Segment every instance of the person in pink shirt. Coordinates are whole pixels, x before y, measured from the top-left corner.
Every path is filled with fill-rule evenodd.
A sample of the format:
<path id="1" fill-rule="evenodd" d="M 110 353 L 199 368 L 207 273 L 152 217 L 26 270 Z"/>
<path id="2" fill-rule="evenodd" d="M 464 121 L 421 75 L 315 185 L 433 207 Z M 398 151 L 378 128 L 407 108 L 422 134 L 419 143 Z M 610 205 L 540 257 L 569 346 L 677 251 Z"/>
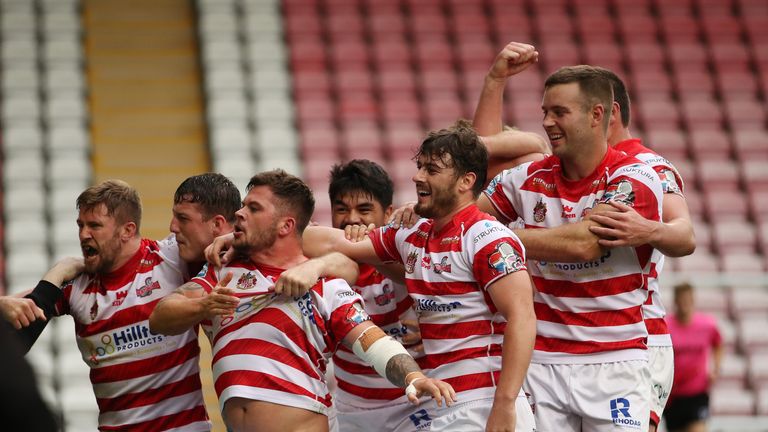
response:
<path id="1" fill-rule="evenodd" d="M 694 308 L 693 287 L 687 282 L 674 287 L 675 313 L 666 317 L 672 340 L 674 352 L 675 374 L 669 403 L 664 415 L 669 431 L 697 432 L 706 430 L 705 422 L 709 415 L 709 387 L 715 380 L 720 369 L 722 354 L 721 336 L 714 317 L 700 312 L 696 312 Z M 710 368 L 710 357 L 714 360 Z"/>

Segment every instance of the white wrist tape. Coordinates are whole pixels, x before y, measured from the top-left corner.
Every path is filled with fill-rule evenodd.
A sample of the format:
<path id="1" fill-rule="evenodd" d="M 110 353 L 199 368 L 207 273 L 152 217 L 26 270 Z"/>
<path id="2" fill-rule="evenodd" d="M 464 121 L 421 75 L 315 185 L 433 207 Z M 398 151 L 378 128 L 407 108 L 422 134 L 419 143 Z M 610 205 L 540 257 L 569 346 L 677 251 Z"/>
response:
<path id="1" fill-rule="evenodd" d="M 391 358 L 397 355 L 402 354 L 410 355 L 401 344 L 385 334 L 380 328 L 374 326 L 367 329 L 360 335 L 353 345 L 353 352 L 361 359 L 374 368 L 379 375 L 387 379 L 386 372 L 386 368 L 387 364 Z"/>
<path id="2" fill-rule="evenodd" d="M 405 390 L 405 392 L 406 396 L 411 394 L 415 395 L 417 394 L 417 390 L 415 386 L 414 385 L 415 382 L 425 379 L 424 377 L 420 377 L 412 380 L 408 385 Z"/>

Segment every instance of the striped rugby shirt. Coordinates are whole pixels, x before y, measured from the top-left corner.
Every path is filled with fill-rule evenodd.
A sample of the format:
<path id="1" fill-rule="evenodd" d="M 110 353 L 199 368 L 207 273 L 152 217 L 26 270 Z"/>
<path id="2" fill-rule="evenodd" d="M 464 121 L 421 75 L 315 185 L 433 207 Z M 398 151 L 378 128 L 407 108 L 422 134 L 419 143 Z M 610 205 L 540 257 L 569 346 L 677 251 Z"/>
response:
<path id="1" fill-rule="evenodd" d="M 647 332 L 641 309 L 648 296 L 645 274 L 649 272 L 653 250 L 648 244 L 635 248 L 627 247 L 611 249 L 598 259 L 580 263 L 565 263 L 530 261 L 528 267 L 535 285 L 534 304 L 537 320 L 537 336 L 532 361 L 536 363 L 571 364 L 647 359 L 646 346 Z M 630 205 L 641 215 L 651 220 L 660 221 L 662 196 L 660 179 L 653 169 L 636 159 L 609 147 L 604 158 L 592 174 L 578 181 L 569 181 L 563 176 L 559 158 L 551 156 L 541 161 L 524 164 L 503 172 L 492 180 L 485 192 L 495 209 L 512 222 L 521 217 L 527 229 L 548 228 L 581 221 L 592 207 L 612 199 Z"/>
<path id="2" fill-rule="evenodd" d="M 105 431 L 127 430 L 138 431 L 209 431 L 211 427 L 204 407 L 198 365 L 199 349 L 196 328 L 175 336 L 154 334 L 149 331 L 148 318 L 160 299 L 172 292 L 185 281 L 186 267 L 180 259 L 174 236 L 161 241 L 142 239 L 138 252 L 124 265 L 112 273 L 96 276 L 84 274 L 65 285 L 63 291 L 64 296 L 57 305 L 57 314 L 70 314 L 74 318 L 77 343 L 83 359 L 91 369 L 90 376 L 99 409 L 99 429 Z"/>
<path id="3" fill-rule="evenodd" d="M 443 380 L 452 385 L 462 402 L 493 397 L 502 365 L 502 345 L 506 321 L 496 309 L 487 290 L 492 283 L 509 273 L 525 270 L 525 250 L 514 233 L 473 204 L 461 210 L 439 231 L 433 230 L 433 219 L 421 219 L 411 228 L 395 229 L 387 226 L 378 228 L 369 234 L 377 254 L 382 261 L 396 261 L 405 264 L 407 290 L 414 301 L 426 356 L 419 363 L 429 377 Z"/>
<path id="4" fill-rule="evenodd" d="M 647 280 L 649 292 L 648 298 L 642 308 L 643 314 L 648 332 L 648 346 L 672 346 L 670 334 L 665 319 L 666 311 L 661 299 L 659 279 L 664 263 L 664 255 L 655 249 L 651 258 L 652 262 Z M 664 194 L 671 193 L 683 196 L 684 184 L 680 174 L 671 162 L 652 150 L 642 145 L 641 139 L 629 139 L 616 144 L 613 148 L 636 158 L 650 166 L 656 171 L 662 182 L 662 190 Z"/>
<path id="5" fill-rule="evenodd" d="M 322 279 L 302 297 L 287 297 L 273 293 L 274 282 L 284 270 L 248 261 L 236 260 L 219 270 L 207 265 L 192 281 L 200 285 L 207 292 L 211 292 L 223 275 L 232 272 L 233 278 L 229 285 L 241 299 L 234 315 L 227 317 L 216 317 L 211 320 L 210 334 L 212 338 L 214 386 L 222 409 L 229 398 L 237 397 L 263 401 L 300 408 L 327 415 L 331 412 L 332 401 L 324 376 L 327 363 L 349 331 L 361 323 L 370 319 L 364 310 L 360 296 L 342 279 Z"/>

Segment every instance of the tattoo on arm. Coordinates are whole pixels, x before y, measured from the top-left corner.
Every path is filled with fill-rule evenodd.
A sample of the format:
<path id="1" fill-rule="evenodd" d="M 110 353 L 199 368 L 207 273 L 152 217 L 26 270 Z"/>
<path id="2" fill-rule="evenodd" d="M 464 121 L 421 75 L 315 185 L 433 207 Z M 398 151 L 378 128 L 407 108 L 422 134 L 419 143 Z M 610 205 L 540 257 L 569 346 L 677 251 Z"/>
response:
<path id="1" fill-rule="evenodd" d="M 187 282 L 176 289 L 174 292 L 177 293 L 184 295 L 185 292 L 193 291 L 198 290 L 203 288 L 199 284 L 192 282 Z"/>
<path id="2" fill-rule="evenodd" d="M 386 377 L 391 383 L 399 387 L 406 387 L 405 378 L 411 372 L 421 371 L 415 360 L 410 355 L 404 354 L 398 354 L 389 360 L 386 366 Z"/>

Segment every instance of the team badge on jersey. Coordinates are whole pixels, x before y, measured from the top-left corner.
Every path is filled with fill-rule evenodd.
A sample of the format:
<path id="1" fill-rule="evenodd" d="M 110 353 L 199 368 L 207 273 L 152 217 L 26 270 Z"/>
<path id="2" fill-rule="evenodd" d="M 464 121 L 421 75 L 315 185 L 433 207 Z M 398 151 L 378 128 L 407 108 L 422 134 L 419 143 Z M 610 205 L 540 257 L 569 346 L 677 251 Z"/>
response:
<path id="1" fill-rule="evenodd" d="M 535 206 L 533 210 L 533 218 L 535 222 L 540 223 L 544 221 L 546 216 L 547 210 L 547 205 L 542 201 L 544 200 L 539 200 Z"/>
<path id="2" fill-rule="evenodd" d="M 154 290 L 160 289 L 160 285 L 157 281 L 153 281 L 151 277 L 147 277 L 144 282 L 144 285 L 136 289 L 137 296 L 142 297 L 146 297 L 151 295 Z"/>
<path id="3" fill-rule="evenodd" d="M 497 245 L 495 249 L 488 257 L 488 261 L 489 267 L 502 274 L 509 274 L 521 270 L 523 267 L 523 260 L 509 243 L 506 242 L 502 242 Z"/>
<path id="4" fill-rule="evenodd" d="M 412 252 L 408 254 L 405 264 L 405 272 L 410 274 L 414 272 L 415 267 L 418 256 L 417 252 Z"/>
<path id="5" fill-rule="evenodd" d="M 257 279 L 255 275 L 249 272 L 250 273 L 245 273 L 240 276 L 236 284 L 236 288 L 241 290 L 245 290 L 252 289 L 256 285 Z"/>
<path id="6" fill-rule="evenodd" d="M 117 306 L 115 307 L 122 305 L 122 304 L 127 297 L 128 292 L 127 288 L 126 290 L 116 292 L 116 299 L 113 301 L 112 306 Z"/>
<path id="7" fill-rule="evenodd" d="M 635 195 L 632 184 L 629 180 L 622 180 L 614 184 L 609 185 L 605 192 L 601 202 L 607 202 L 611 200 L 617 201 L 629 206 L 632 206 L 635 200 Z"/>
<path id="8" fill-rule="evenodd" d="M 388 304 L 395 298 L 395 294 L 393 288 L 388 284 L 384 284 L 382 288 L 382 294 L 374 296 L 374 300 L 377 305 L 382 306 Z"/>
<path id="9" fill-rule="evenodd" d="M 90 317 L 92 321 L 95 321 L 98 314 L 99 307 L 98 306 L 98 302 L 96 301 L 95 300 L 91 308 L 90 309 Z"/>

